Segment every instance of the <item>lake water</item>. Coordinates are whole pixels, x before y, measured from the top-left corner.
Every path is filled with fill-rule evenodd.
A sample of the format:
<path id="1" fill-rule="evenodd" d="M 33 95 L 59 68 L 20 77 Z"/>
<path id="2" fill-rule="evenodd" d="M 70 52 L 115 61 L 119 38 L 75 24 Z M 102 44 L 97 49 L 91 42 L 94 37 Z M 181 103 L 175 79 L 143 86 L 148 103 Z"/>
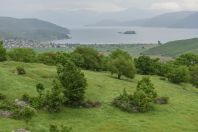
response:
<path id="1" fill-rule="evenodd" d="M 170 41 L 184 39 L 194 38 L 198 37 L 198 29 L 188 29 L 168 28 L 155 28 L 135 27 L 78 27 L 70 29 L 71 33 L 70 36 L 73 38 L 66 40 L 60 40 L 55 42 L 62 43 L 70 43 L 91 44 L 128 44 L 147 43 L 157 43 L 159 39 L 162 43 L 164 43 Z M 134 30 L 138 34 L 121 34 L 117 32 L 124 32 L 130 30 Z"/>

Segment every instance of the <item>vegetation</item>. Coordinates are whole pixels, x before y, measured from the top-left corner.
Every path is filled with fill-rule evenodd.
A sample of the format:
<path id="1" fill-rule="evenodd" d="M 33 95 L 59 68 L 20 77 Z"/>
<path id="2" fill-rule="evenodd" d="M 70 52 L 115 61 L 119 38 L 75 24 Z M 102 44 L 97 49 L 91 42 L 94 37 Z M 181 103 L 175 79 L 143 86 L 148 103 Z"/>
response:
<path id="1" fill-rule="evenodd" d="M 70 105 L 75 106 L 81 104 L 84 100 L 85 89 L 87 85 L 87 83 L 83 73 L 74 65 L 71 61 L 67 60 L 64 65 L 59 65 L 57 69 L 58 77 L 63 87 L 63 91 L 65 98 L 69 99 L 68 100 L 67 103 Z"/>
<path id="2" fill-rule="evenodd" d="M 6 59 L 6 50 L 3 45 L 3 41 L 0 41 L 0 62 L 7 60 Z"/>
<path id="3" fill-rule="evenodd" d="M 136 71 L 134 64 L 134 63 L 131 57 L 128 53 L 121 50 L 115 50 L 117 51 L 113 51 L 110 55 L 108 67 L 109 67 L 109 71 L 113 74 L 117 74 L 117 78 L 120 79 L 121 79 L 121 76 L 125 76 L 130 78 L 134 78 Z"/>
<path id="4" fill-rule="evenodd" d="M 18 75 L 22 75 L 26 74 L 26 72 L 24 68 L 20 66 L 17 66 L 16 69 L 16 71 Z"/>
<path id="5" fill-rule="evenodd" d="M 143 52 L 143 54 L 148 55 L 153 55 L 157 56 L 155 55 L 162 56 L 168 56 L 175 57 L 181 55 L 181 54 L 190 53 L 198 49 L 198 39 L 196 38 L 194 39 L 181 40 L 169 42 L 165 44 L 149 49 Z"/>
<path id="6" fill-rule="evenodd" d="M 188 83 L 184 83 L 177 85 L 167 82 L 169 81 L 160 80 L 158 76 L 150 76 L 150 79 L 154 85 L 157 92 L 160 97 L 170 97 L 170 103 L 164 106 L 158 105 L 154 105 L 154 110 L 147 113 L 137 114 L 132 114 L 121 111 L 111 106 L 110 103 L 114 98 L 122 92 L 124 87 L 128 93 L 134 93 L 138 82 L 142 77 L 141 75 L 137 75 L 133 80 L 118 80 L 111 77 L 105 72 L 97 72 L 82 70 L 87 80 L 88 85 L 84 97 L 93 100 L 98 100 L 102 102 L 102 106 L 96 109 L 77 109 L 65 107 L 60 113 L 50 113 L 43 111 L 38 111 L 36 115 L 29 122 L 29 129 L 34 132 L 49 131 L 49 124 L 55 124 L 59 125 L 64 124 L 72 127 L 74 132 L 90 132 L 94 131 L 98 132 L 102 131 L 107 132 L 118 132 L 123 131 L 130 132 L 131 130 L 138 131 L 154 131 L 152 130 L 161 131 L 162 127 L 168 131 L 187 131 L 192 132 L 197 130 L 197 111 L 198 107 L 197 102 L 197 89 L 189 84 Z M 36 84 L 41 82 L 45 87 L 45 89 L 50 91 L 52 82 L 57 77 L 56 68 L 55 66 L 48 66 L 41 64 L 32 63 L 10 62 L 0 62 L 0 81 L 1 79 L 0 87 L 1 93 L 5 95 L 9 101 L 12 101 L 26 93 L 32 96 L 39 96 L 35 89 Z M 7 118 L 0 118 L 1 130 L 7 131 L 11 131 L 17 128 L 24 128 L 25 124 L 24 122 Z M 28 72 L 23 76 L 16 76 L 16 74 L 12 72 L 16 67 L 16 65 L 22 65 Z M 170 117 L 171 121 L 166 119 Z"/>
<path id="7" fill-rule="evenodd" d="M 198 88 L 198 65 L 190 67 L 190 78 L 191 82 L 194 86 Z"/>

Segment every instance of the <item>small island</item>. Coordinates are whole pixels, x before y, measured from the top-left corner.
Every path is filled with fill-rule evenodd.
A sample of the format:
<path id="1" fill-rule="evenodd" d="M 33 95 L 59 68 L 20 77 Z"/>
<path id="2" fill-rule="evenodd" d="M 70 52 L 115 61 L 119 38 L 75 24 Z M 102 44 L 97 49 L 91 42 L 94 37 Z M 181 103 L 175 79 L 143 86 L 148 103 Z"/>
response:
<path id="1" fill-rule="evenodd" d="M 136 31 L 127 31 L 123 32 L 119 32 L 117 33 L 124 34 L 136 34 Z"/>

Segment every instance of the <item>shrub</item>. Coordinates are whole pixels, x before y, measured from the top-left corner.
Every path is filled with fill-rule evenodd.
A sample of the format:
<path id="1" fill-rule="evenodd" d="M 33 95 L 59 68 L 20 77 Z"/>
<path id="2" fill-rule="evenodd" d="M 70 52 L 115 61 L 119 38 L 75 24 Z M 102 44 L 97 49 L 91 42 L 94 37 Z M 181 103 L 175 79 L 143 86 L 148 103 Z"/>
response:
<path id="1" fill-rule="evenodd" d="M 112 52 L 110 56 L 109 65 L 109 70 L 113 75 L 114 73 L 118 75 L 118 79 L 121 79 L 121 76 L 125 76 L 130 78 L 134 78 L 135 76 L 136 70 L 132 59 L 128 53 L 120 50 L 115 50 L 117 51 Z"/>
<path id="2" fill-rule="evenodd" d="M 8 53 L 9 58 L 14 61 L 27 62 L 36 62 L 36 54 L 34 50 L 29 48 L 14 48 L 16 49 L 11 49 Z"/>
<path id="3" fill-rule="evenodd" d="M 18 66 L 17 68 L 16 66 L 17 73 L 18 75 L 22 75 L 26 74 L 26 72 L 24 68 L 20 66 Z"/>
<path id="4" fill-rule="evenodd" d="M 43 93 L 45 88 L 44 88 L 43 84 L 39 83 L 36 85 L 36 89 L 39 95 L 42 96 Z"/>
<path id="5" fill-rule="evenodd" d="M 189 72 L 188 67 L 184 66 L 173 66 L 170 70 L 167 75 L 168 80 L 174 83 L 179 84 L 183 82 L 185 82 L 189 81 Z"/>
<path id="6" fill-rule="evenodd" d="M 143 78 L 142 80 L 138 82 L 137 88 L 133 95 L 129 94 L 124 90 L 122 94 L 118 97 L 114 99 L 113 104 L 115 106 L 119 108 L 124 111 L 131 112 L 146 112 L 150 110 L 151 110 L 152 106 L 152 102 L 154 101 L 154 98 L 156 98 L 157 94 L 154 90 L 153 84 L 151 83 L 149 78 Z"/>
<path id="7" fill-rule="evenodd" d="M 73 128 L 69 127 L 62 125 L 59 127 L 57 125 L 53 124 L 51 124 L 49 130 L 49 132 L 70 132 L 73 130 L 71 129 Z"/>
<path id="8" fill-rule="evenodd" d="M 83 102 L 82 106 L 86 108 L 96 108 L 101 106 L 101 103 L 98 101 L 94 102 L 90 100 L 86 100 L 88 101 Z"/>
<path id="9" fill-rule="evenodd" d="M 84 101 L 85 87 L 86 89 L 87 83 L 83 73 L 70 61 L 69 60 L 65 62 L 65 65 L 59 65 L 57 68 L 58 77 L 63 87 L 63 92 L 66 99 L 67 97 L 69 105 L 78 105 Z"/>
<path id="10" fill-rule="evenodd" d="M 27 94 L 23 94 L 22 96 L 22 100 L 26 102 L 30 102 L 31 99 L 29 95 Z"/>
<path id="11" fill-rule="evenodd" d="M 177 58 L 176 57 L 175 64 L 179 65 L 192 66 L 198 64 L 198 55 L 197 55 L 190 53 L 186 53 L 188 54 L 184 54 L 180 56 Z"/>
<path id="12" fill-rule="evenodd" d="M 169 100 L 169 98 L 167 97 L 157 97 L 159 98 L 155 98 L 154 103 L 159 104 L 168 104 Z"/>
<path id="13" fill-rule="evenodd" d="M 194 86 L 198 88 L 198 65 L 195 66 L 191 67 L 190 68 L 190 80 L 193 85 Z"/>
<path id="14" fill-rule="evenodd" d="M 6 99 L 6 95 L 5 95 L 1 93 L 0 94 L 0 100 L 5 100 Z"/>
<path id="15" fill-rule="evenodd" d="M 15 109 L 13 116 L 15 119 L 22 119 L 26 121 L 28 123 L 36 113 L 36 110 L 34 108 L 27 106 L 21 109 L 17 108 L 19 109 Z"/>
<path id="16" fill-rule="evenodd" d="M 3 41 L 0 41 L 0 62 L 3 61 L 7 60 L 6 59 L 6 50 L 3 45 Z"/>
<path id="17" fill-rule="evenodd" d="M 51 52 L 44 52 L 46 53 L 42 53 L 38 54 L 38 58 L 37 56 L 38 62 L 48 65 L 55 65 L 56 63 L 57 53 Z"/>

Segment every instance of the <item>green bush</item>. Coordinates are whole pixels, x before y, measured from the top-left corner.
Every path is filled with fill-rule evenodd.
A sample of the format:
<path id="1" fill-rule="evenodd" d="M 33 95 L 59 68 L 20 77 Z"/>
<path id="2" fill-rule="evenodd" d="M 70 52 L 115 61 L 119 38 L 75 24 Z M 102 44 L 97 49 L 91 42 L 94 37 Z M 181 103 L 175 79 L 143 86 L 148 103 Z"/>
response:
<path id="1" fill-rule="evenodd" d="M 0 100 L 5 100 L 6 99 L 6 95 L 5 95 L 1 93 L 0 94 Z"/>
<path id="2" fill-rule="evenodd" d="M 53 124 L 51 124 L 49 130 L 49 132 L 70 132 L 73 130 L 71 129 L 73 128 L 69 127 L 62 125 L 59 127 L 57 125 Z"/>
<path id="3" fill-rule="evenodd" d="M 198 65 L 190 67 L 190 81 L 193 85 L 194 86 L 198 88 Z"/>
<path id="4" fill-rule="evenodd" d="M 37 58 L 38 60 L 38 62 L 48 65 L 55 65 L 56 63 L 57 53 L 51 52 L 44 52 L 46 53 L 42 53 L 38 54 Z"/>
<path id="5" fill-rule="evenodd" d="M 0 62 L 7 60 L 6 59 L 6 54 L 7 56 L 6 51 L 6 50 L 3 45 L 3 41 L 0 41 Z"/>
<path id="6" fill-rule="evenodd" d="M 26 74 L 26 72 L 24 68 L 20 66 L 18 66 L 16 67 L 17 73 L 18 75 L 22 75 Z"/>
<path id="7" fill-rule="evenodd" d="M 22 62 L 36 62 L 36 53 L 33 49 L 27 48 L 13 48 L 15 49 L 11 49 L 8 53 L 8 56 L 10 60 Z"/>
<path id="8" fill-rule="evenodd" d="M 83 73 L 70 61 L 68 60 L 69 61 L 65 62 L 65 65 L 59 65 L 57 68 L 58 77 L 63 87 L 63 92 L 66 99 L 67 97 L 69 105 L 78 105 L 84 101 L 84 97 L 85 91 L 87 84 L 86 80 Z"/>
<path id="9" fill-rule="evenodd" d="M 167 74 L 167 76 L 168 80 L 174 83 L 179 84 L 183 82 L 188 82 L 190 77 L 189 75 L 189 71 L 188 67 L 184 66 L 172 66 L 170 70 Z"/>

